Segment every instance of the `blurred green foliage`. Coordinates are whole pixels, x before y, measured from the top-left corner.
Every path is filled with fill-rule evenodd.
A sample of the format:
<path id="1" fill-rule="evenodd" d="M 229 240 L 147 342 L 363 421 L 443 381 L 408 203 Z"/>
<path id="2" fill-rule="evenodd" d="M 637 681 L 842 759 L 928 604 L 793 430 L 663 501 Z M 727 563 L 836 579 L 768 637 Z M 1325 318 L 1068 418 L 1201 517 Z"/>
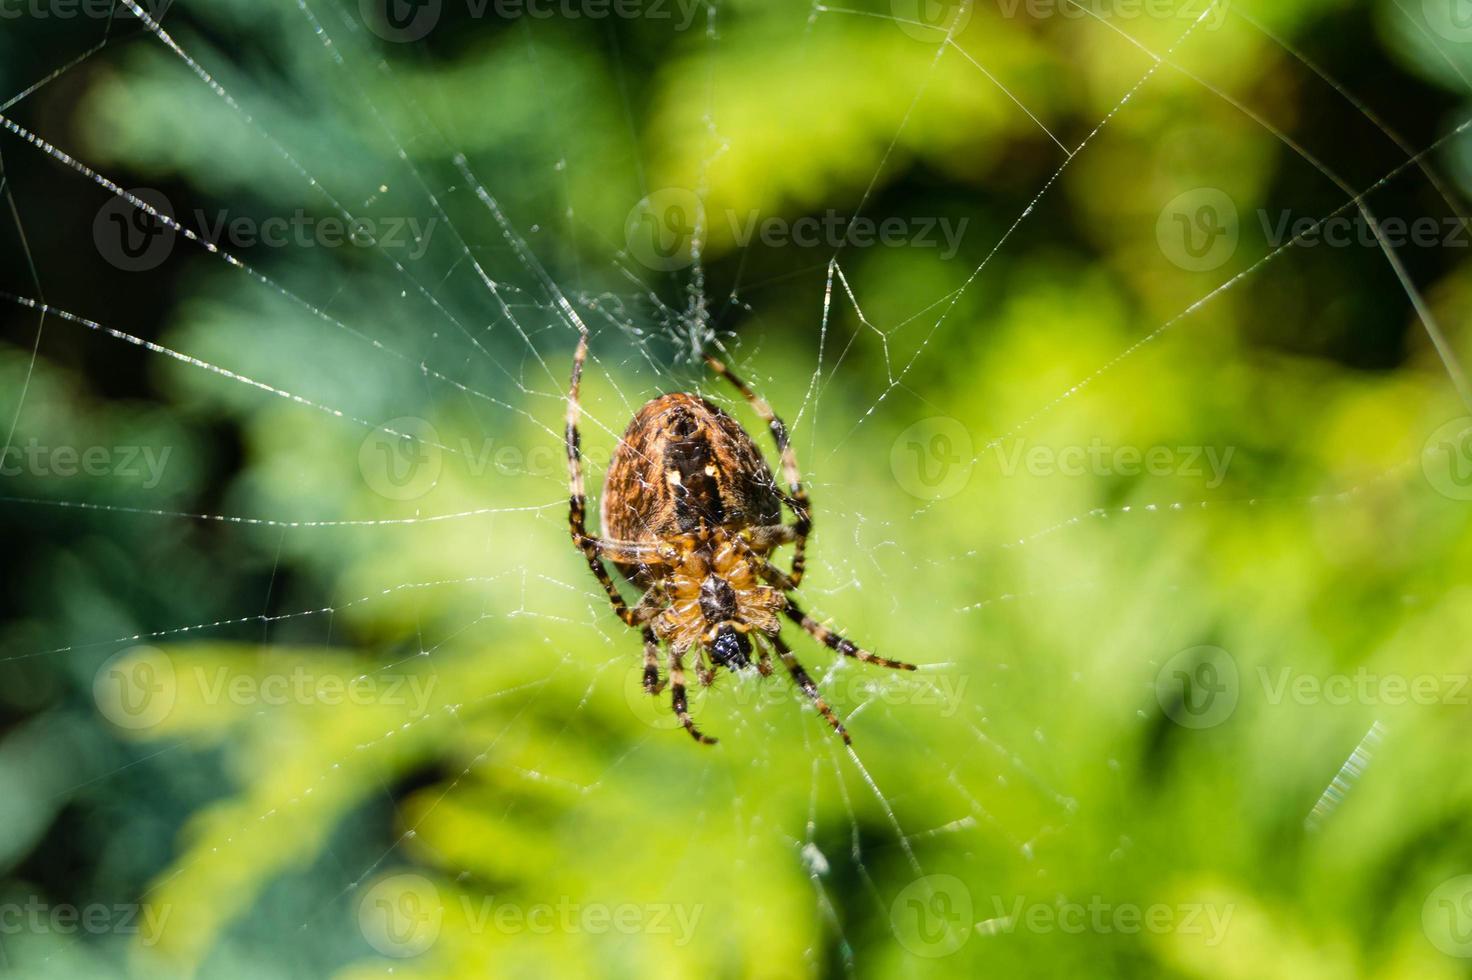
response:
<path id="1" fill-rule="evenodd" d="M 1370 14 L 1325 0 L 1233 11 L 1179 42 L 1191 18 L 1009 18 L 983 4 L 944 52 L 879 17 L 753 0 L 724 1 L 683 33 L 658 22 L 453 24 L 423 46 L 380 46 L 350 8 L 313 3 L 331 50 L 295 5 L 214 0 L 169 23 L 179 41 L 239 104 L 234 110 L 155 38 L 113 45 L 84 72 L 66 144 L 92 166 L 170 187 L 177 212 L 263 216 L 351 213 L 438 221 L 421 261 L 378 249 L 239 250 L 246 272 L 181 241 L 157 343 L 311 404 L 155 352 L 140 361 L 147 397 L 106 394 L 107 336 L 68 321 L 45 326 L 58 345 L 104 349 L 91 365 L 14 346 L 0 360 L 0 420 L 19 412 L 18 443 L 170 447 L 166 478 L 146 492 L 123 478 L 9 480 L 7 495 L 161 513 L 7 504 L 34 534 L 17 597 L 34 611 L 3 627 L 4 700 L 19 719 L 0 742 L 0 902 L 145 902 L 156 923 L 135 936 L 3 935 L 4 963 L 25 976 L 1169 976 L 1225 978 L 1465 975 L 1435 944 L 1433 889 L 1472 868 L 1465 701 L 1420 706 L 1271 697 L 1280 677 L 1468 675 L 1470 514 L 1422 473 L 1430 435 L 1465 410 L 1397 281 L 1374 249 L 1273 252 L 1257 213 L 1323 217 L 1345 197 L 1262 123 L 1290 132 L 1360 189 L 1405 162 L 1375 125 L 1319 125 L 1337 95 L 1263 30 L 1342 58 L 1331 33 Z M 817 511 L 808 605 L 878 651 L 934 666 L 899 679 L 794 643 L 856 735 L 851 758 L 781 678 L 724 678 L 692 707 L 720 747 L 699 749 L 639 687 L 639 637 L 619 624 L 566 539 L 561 394 L 574 339 L 518 236 L 594 329 L 584 425 L 594 488 L 625 419 L 654 392 L 697 386 L 758 425 L 688 364 L 700 299 L 741 368 L 790 420 Z M 922 249 L 848 249 L 831 280 L 827 252 L 737 243 L 723 215 L 793 218 L 826 210 L 966 219 L 963 250 L 949 263 Z M 710 221 L 701 272 L 650 273 L 626 252 L 625 223 L 639 198 L 662 187 L 699 188 Z M 1014 451 L 1095 445 L 1230 450 L 1224 480 L 1201 474 L 1065 476 L 1006 464 Z M 1165 202 L 1201 186 L 1223 190 L 1243 213 L 1240 248 L 1220 269 L 1185 272 L 1158 243 Z M 917 500 L 893 462 L 911 425 L 934 416 L 960 421 L 977 459 L 963 492 Z M 1180 654 L 1205 645 L 1228 651 L 1238 673 L 1232 716 L 1201 730 L 1176 723 L 1158 691 Z M 438 480 L 408 501 L 374 484 L 372 427 L 407 417 L 433 427 Z M 1465 50 L 1425 36 L 1393 2 L 1378 11 L 1390 58 L 1457 92 Z M 171 672 L 169 711 L 137 731 L 111 724 L 99 677 L 162 663 Z M 1465 363 L 1472 281 L 1453 253 L 1420 283 Z M 1170 911 L 1163 929 L 1031 925 L 1025 914 L 1091 905 Z M 1383 735 L 1347 796 L 1311 828 L 1305 818 L 1374 724 Z M 299 675 L 371 692 L 365 699 L 262 698 L 271 680 Z M 434 930 L 397 938 L 374 925 L 379 910 L 433 911 Z M 1445 207 L 1412 169 L 1395 206 Z M 916 886 L 916 867 L 963 883 L 943 901 Z M 601 928 L 583 912 L 636 907 L 634 928 Z M 51 299 L 107 326 L 110 311 L 83 294 Z M 509 234 L 456 166 L 457 153 L 505 214 Z M 526 913 L 562 904 L 575 916 L 543 930 Z M 964 944 L 946 956 L 938 929 L 953 912 Z M 1388 102 L 1426 90 L 1400 75 Z M 1254 106 L 1255 121 L 1202 83 Z"/>

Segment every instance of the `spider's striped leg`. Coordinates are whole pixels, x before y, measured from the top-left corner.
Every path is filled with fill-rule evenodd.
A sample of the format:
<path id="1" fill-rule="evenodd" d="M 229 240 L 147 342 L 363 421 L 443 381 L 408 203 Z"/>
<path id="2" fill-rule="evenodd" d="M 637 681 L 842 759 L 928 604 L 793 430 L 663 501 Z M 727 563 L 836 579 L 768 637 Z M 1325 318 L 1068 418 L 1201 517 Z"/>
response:
<path id="1" fill-rule="evenodd" d="M 759 656 L 757 664 L 757 669 L 759 674 L 764 677 L 770 676 L 773 670 L 770 651 L 765 643 L 756 643 Z"/>
<path id="2" fill-rule="evenodd" d="M 906 670 L 917 670 L 916 666 L 909 663 L 882 658 L 858 646 L 814 620 L 793 603 L 789 597 L 784 613 L 791 619 L 821 643 L 847 656 L 883 667 Z"/>
<path id="3" fill-rule="evenodd" d="M 795 585 L 800 583 L 804 574 L 806 562 L 806 542 L 812 526 L 810 499 L 800 480 L 800 471 L 787 428 L 768 403 L 742 380 L 730 371 L 724 363 L 709 354 L 704 358 L 711 369 L 725 378 L 737 389 L 770 429 L 780 454 L 784 476 L 788 486 L 788 494 L 782 497 L 794 516 L 792 527 L 795 547 L 790 576 Z"/>
<path id="4" fill-rule="evenodd" d="M 851 744 L 852 740 L 845 728 L 832 709 L 821 696 L 816 685 L 792 653 L 780 636 L 775 635 L 770 638 L 779 655 L 788 669 L 794 681 L 813 702 L 818 711 L 844 740 L 845 744 Z"/>
<path id="5" fill-rule="evenodd" d="M 582 331 L 574 358 L 568 400 L 565 435 L 570 487 L 569 529 L 574 543 L 582 552 L 590 568 L 604 589 L 617 615 L 629 626 L 635 626 L 640 622 L 634 611 L 629 608 L 601 559 L 598 541 L 588 534 L 586 526 L 586 498 L 578 424 L 580 413 L 580 381 L 588 352 L 587 333 Z"/>
<path id="6" fill-rule="evenodd" d="M 644 657 L 643 685 L 646 692 L 651 695 L 657 695 L 662 691 L 663 686 L 659 679 L 658 666 L 658 644 L 657 639 L 651 627 L 643 627 Z"/>
<path id="7" fill-rule="evenodd" d="M 704 744 L 716 744 L 717 740 L 702 734 L 695 725 L 688 712 L 685 676 L 681 655 L 671 648 L 669 654 L 669 668 L 672 693 L 672 707 L 678 719 L 695 740 Z"/>
<path id="8" fill-rule="evenodd" d="M 753 561 L 759 574 L 773 585 L 784 591 L 790 591 L 797 588 L 797 583 L 774 565 L 763 554 L 748 551 L 748 555 Z"/>

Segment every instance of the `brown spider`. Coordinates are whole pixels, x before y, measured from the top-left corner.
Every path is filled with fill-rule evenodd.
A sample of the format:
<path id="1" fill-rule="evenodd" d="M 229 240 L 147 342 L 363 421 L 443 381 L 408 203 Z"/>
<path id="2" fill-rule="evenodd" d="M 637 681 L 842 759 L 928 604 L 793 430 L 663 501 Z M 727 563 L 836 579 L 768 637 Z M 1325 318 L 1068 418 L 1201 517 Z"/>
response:
<path id="1" fill-rule="evenodd" d="M 773 433 L 789 490 L 784 494 L 751 438 L 733 418 L 697 395 L 673 392 L 651 400 L 639 409 L 619 442 L 608 468 L 601 504 L 602 538 L 588 534 L 578 423 L 580 382 L 589 347 L 583 332 L 573 361 L 565 435 L 571 488 L 569 523 L 572 537 L 625 625 L 642 630 L 644 645 L 644 688 L 651 696 L 661 692 L 657 643 L 666 643 L 674 714 L 697 741 L 713 745 L 716 740 L 702 734 L 688 715 L 683 656 L 694 646 L 698 680 L 708 688 L 719 668 L 750 669 L 753 638 L 759 655 L 756 668 L 764 677 L 772 672 L 769 646 L 775 649 L 796 683 L 847 744 L 851 737 L 779 634 L 781 613 L 827 646 L 855 659 L 891 668 L 915 671 L 914 665 L 877 657 L 805 615 L 788 594 L 804 577 L 806 541 L 811 528 L 809 503 L 785 426 L 768 404 L 713 356 L 705 362 L 739 391 Z M 625 602 L 603 562 L 605 558 L 644 594 L 633 608 Z M 790 573 L 775 568 L 768 558 L 777 546 L 795 544 Z M 783 524 L 782 504 L 793 512 L 793 523 Z"/>

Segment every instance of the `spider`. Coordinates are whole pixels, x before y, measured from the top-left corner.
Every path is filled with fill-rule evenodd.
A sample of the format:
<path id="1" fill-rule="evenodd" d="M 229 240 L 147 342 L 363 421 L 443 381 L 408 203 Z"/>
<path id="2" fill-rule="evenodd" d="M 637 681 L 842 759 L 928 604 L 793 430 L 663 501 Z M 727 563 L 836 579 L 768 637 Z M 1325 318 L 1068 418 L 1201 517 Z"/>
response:
<path id="1" fill-rule="evenodd" d="M 699 396 L 681 392 L 654 397 L 637 411 L 619 442 L 608 467 L 600 509 L 602 538 L 588 534 L 579 427 L 581 378 L 588 352 L 588 334 L 582 331 L 573 362 L 566 420 L 571 536 L 623 623 L 641 631 L 644 648 L 643 688 L 652 696 L 662 692 L 658 644 L 665 643 L 673 713 L 697 743 L 714 744 L 717 740 L 701 733 L 688 712 L 684 657 L 693 649 L 698 682 L 709 688 L 719 669 L 750 670 L 754 645 L 758 654 L 755 669 L 765 677 L 772 672 L 771 653 L 774 649 L 794 681 L 847 745 L 850 735 L 780 635 L 780 616 L 785 616 L 827 647 L 861 661 L 893 669 L 916 670 L 914 665 L 876 656 L 810 618 L 789 595 L 803 580 L 807 541 L 811 528 L 810 503 L 785 426 L 765 400 L 712 355 L 704 357 L 708 366 L 732 385 L 770 429 L 779 452 L 787 490 L 780 489 L 754 441 L 735 419 Z M 644 594 L 632 608 L 625 600 L 604 563 L 605 559 Z M 772 551 L 788 543 L 795 545 L 789 572 L 772 565 Z M 783 523 L 783 504 L 793 513 L 792 523 Z"/>

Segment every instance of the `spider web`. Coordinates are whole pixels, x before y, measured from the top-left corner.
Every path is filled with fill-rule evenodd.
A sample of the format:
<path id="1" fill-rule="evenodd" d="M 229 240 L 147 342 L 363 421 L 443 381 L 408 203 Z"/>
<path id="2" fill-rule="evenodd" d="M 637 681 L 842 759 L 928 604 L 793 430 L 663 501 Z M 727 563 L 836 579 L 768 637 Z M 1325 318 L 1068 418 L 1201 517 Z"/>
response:
<path id="1" fill-rule="evenodd" d="M 515 79 L 450 47 L 385 44 L 351 3 L 145 5 L 123 0 L 104 21 L 27 24 L 71 53 L 0 99 L 0 176 L 17 254 L 4 297 L 15 310 L 5 457 L 36 435 L 93 446 L 116 432 L 85 412 L 52 417 L 61 364 L 99 378 L 120 358 L 140 358 L 161 403 L 129 427 L 198 470 L 148 489 L 6 493 L 12 520 L 115 538 L 116 561 L 139 580 L 82 622 L 77 603 L 107 578 L 53 584 L 58 629 L 16 628 L 0 661 L 20 674 L 60 661 L 88 700 L 108 672 L 171 671 L 169 712 L 49 784 L 49 813 L 107 798 L 161 797 L 129 831 L 153 842 L 99 880 L 97 900 L 168 911 L 153 934 L 22 937 L 3 956 L 34 974 L 204 969 L 210 976 L 394 971 L 430 975 L 572 963 L 609 972 L 761 956 L 806 972 L 870 973 L 1021 963 L 1012 899 L 1244 907 L 1213 864 L 1104 881 L 1078 870 L 1147 861 L 1149 827 L 1101 816 L 1159 755 L 1125 756 L 1162 735 L 1156 679 L 1178 652 L 1216 641 L 1250 667 L 1333 663 L 1333 642 L 1288 630 L 1307 650 L 1253 647 L 1244 572 L 1208 563 L 1210 550 L 1264 522 L 1313 521 L 1329 536 L 1411 498 L 1420 508 L 1429 421 L 1472 411 L 1457 341 L 1377 218 L 1376 194 L 1411 181 L 1457 218 L 1461 208 L 1432 165 L 1472 122 L 1456 117 L 1420 146 L 1397 133 L 1252 10 L 1212 3 L 1160 20 L 1129 22 L 1088 7 L 1036 34 L 977 4 L 940 28 L 891 7 L 700 5 L 669 72 L 700 95 L 643 108 L 617 32 L 607 32 L 606 78 L 567 58 L 567 39 L 522 18 L 485 50 L 519 60 Z M 638 635 L 622 628 L 566 540 L 560 424 L 578 331 L 591 333 L 582 412 L 591 493 L 626 419 L 656 392 L 697 389 L 758 430 L 742 402 L 699 371 L 699 351 L 718 350 L 789 420 L 816 512 L 805 606 L 875 650 L 925 664 L 914 678 L 889 675 L 788 638 L 857 739 L 845 750 L 783 679 L 728 678 L 692 696 L 692 711 L 721 747 L 693 748 L 663 704 L 641 697 Z M 1397 313 L 1419 330 L 1420 405 L 1345 468 L 1306 457 L 1299 479 L 1047 481 L 1001 472 L 1019 441 L 1253 441 L 1179 412 L 1178 403 L 1227 356 L 1250 368 L 1224 334 L 1276 294 L 1311 236 L 1345 215 L 1366 224 Z M 728 112 L 746 31 L 802 39 L 776 74 L 820 79 L 846 38 L 907 36 L 914 88 L 880 109 L 869 156 L 837 174 L 846 225 L 886 214 L 888 188 L 928 147 L 976 149 L 955 124 L 965 119 L 1028 151 L 987 171 L 1017 186 L 1018 209 L 947 201 L 977 227 L 952 261 L 921 248 L 885 256 L 926 287 L 920 308 L 885 285 L 895 269 L 846 239 L 780 270 L 758 244 L 736 242 L 728 168 L 752 124 Z M 1069 186 L 1078 161 L 1107 156 L 1125 180 L 1148 118 L 1191 95 L 1216 106 L 1227 132 L 1317 187 L 1311 223 L 1274 243 L 1245 238 L 1232 264 L 1186 272 L 1159 263 L 1153 216 L 1115 214 L 1100 188 Z M 1363 706 L 1325 721 L 1276 786 L 1331 849 L 1352 838 L 1335 818 L 1395 734 L 1435 723 Z M 1041 284 L 1003 282 L 1017 252 L 1047 257 L 1056 215 L 1070 208 L 1145 232 L 1157 259 L 1118 272 L 1142 294 L 1132 306 L 1084 276 L 1076 304 L 1050 310 Z M 1386 144 L 1363 160 L 1324 162 L 1257 104 L 1220 52 L 1238 44 L 1267 45 Z M 163 259 L 105 290 L 56 272 L 49 240 L 92 236 L 32 188 L 58 181 L 98 212 L 172 243 Z M 374 234 L 343 255 L 302 239 L 274 252 L 222 241 L 197 195 L 259 221 L 281 202 Z M 968 24 L 1007 26 L 1012 45 L 1109 51 L 1071 123 L 1036 77 Z M 218 668 L 248 680 L 300 671 L 368 686 L 374 697 L 354 707 L 216 696 L 186 680 Z M 952 349 L 994 381 L 1049 350 L 1047 373 L 978 398 L 946 394 Z M 1191 742 L 1220 782 L 1254 739 L 1301 732 L 1304 714 L 1251 726 L 1234 742 Z M 211 500 L 192 492 L 225 419 L 241 430 L 240 472 Z M 754 197 L 769 209 L 818 207 L 803 172 L 758 175 Z M 214 556 L 188 584 L 148 582 L 150 563 L 187 551 Z M 1183 971 L 1204 970 L 1200 936 L 1173 929 L 1153 954 Z M 641 254 L 639 229 L 677 214 L 685 252 Z M 496 117 L 542 110 L 537 145 L 508 147 Z M 1066 319 L 1096 304 L 1115 307 L 1099 336 L 1071 337 Z M 614 90 L 624 118 L 579 115 L 579 91 Z M 540 933 L 526 914 L 562 903 L 579 924 Z M 1423 21 L 1392 5 L 1393 29 L 1440 52 Z M 1413 638 L 1388 643 L 1382 664 L 1423 664 Z M 1235 187 L 1226 168 L 1159 192 L 1160 203 L 1212 181 Z M 585 915 L 629 907 L 635 927 L 596 929 Z M 639 126 L 684 143 L 654 161 Z M 870 92 L 826 109 L 856 127 Z M 926 478 L 931 463 L 967 474 L 943 492 Z M 1340 438 L 1319 418 L 1298 418 L 1307 440 Z M 237 59 L 225 37 L 249 27 L 255 47 Z M 1149 417 L 1113 419 L 1143 389 Z M 490 907 L 513 909 L 520 925 L 488 925 Z M 149 282 L 175 284 L 176 307 L 152 296 Z M 638 190 L 599 185 L 603 164 Z M 53 114 L 86 98 L 75 126 Z M 1297 380 L 1263 367 L 1262 384 Z M 771 947 L 731 946 L 755 932 Z M 625 211 L 633 231 L 609 242 Z"/>

